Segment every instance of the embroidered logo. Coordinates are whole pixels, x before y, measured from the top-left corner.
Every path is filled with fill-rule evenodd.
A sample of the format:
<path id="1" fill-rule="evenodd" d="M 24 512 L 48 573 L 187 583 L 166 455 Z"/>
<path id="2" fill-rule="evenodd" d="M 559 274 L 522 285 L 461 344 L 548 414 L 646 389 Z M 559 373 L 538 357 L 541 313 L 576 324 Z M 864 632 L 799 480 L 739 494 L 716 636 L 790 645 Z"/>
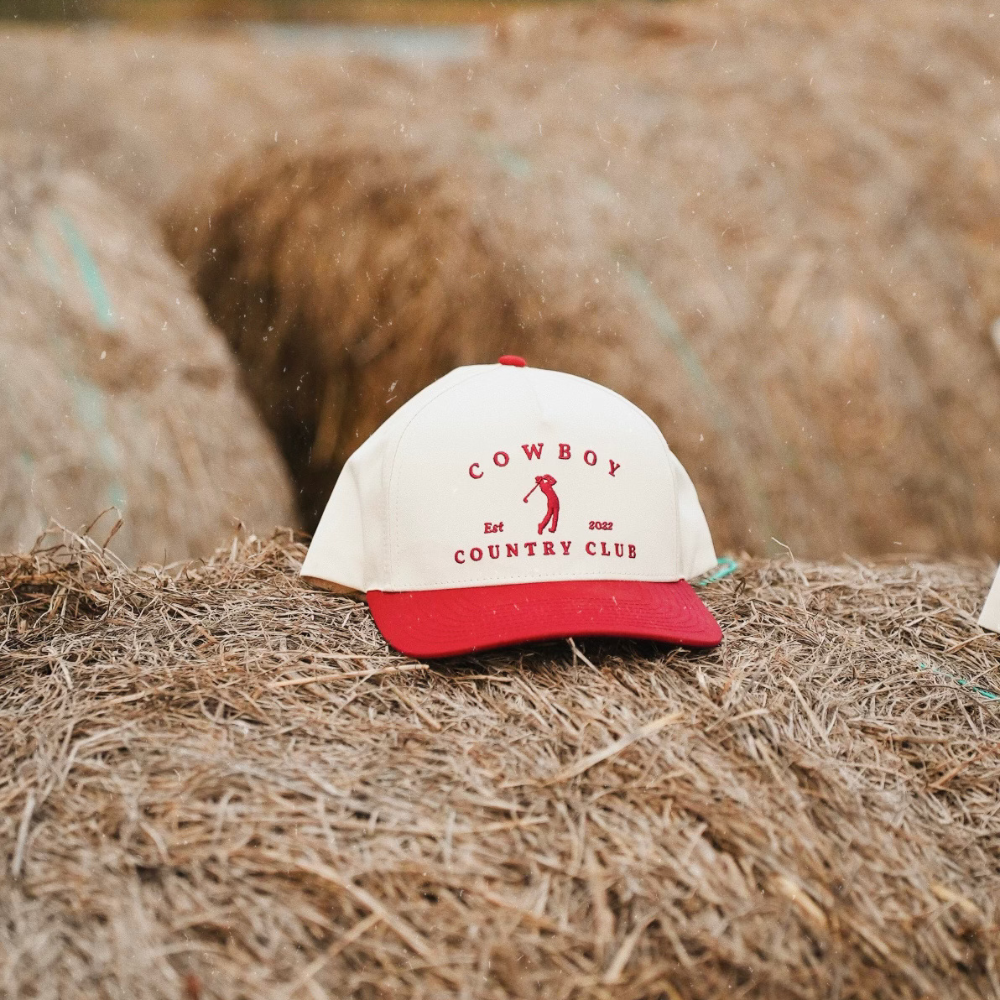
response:
<path id="1" fill-rule="evenodd" d="M 560 502 L 558 497 L 553 488 L 557 481 L 553 476 L 546 474 L 535 477 L 535 485 L 523 499 L 526 504 L 536 489 L 540 489 L 546 498 L 547 504 L 545 516 L 538 526 L 538 535 L 542 534 L 548 524 L 550 533 L 554 533 L 557 528 L 559 516 Z"/>
<path id="2" fill-rule="evenodd" d="M 605 535 L 606 541 L 575 539 L 530 541 L 514 537 L 502 543 L 482 544 L 456 549 L 452 558 L 459 565 L 475 564 L 485 560 L 530 559 L 534 557 L 574 557 L 571 552 L 599 560 L 603 557 L 633 560 L 638 559 L 638 547 L 636 543 L 615 540 L 615 534 Z M 549 459 L 542 458 L 546 442 L 521 443 L 520 449 L 524 457 L 515 449 L 494 451 L 491 462 L 473 461 L 468 467 L 468 477 L 474 481 L 485 480 L 489 486 L 494 475 L 505 476 L 504 470 L 510 468 L 518 478 L 524 464 L 533 462 L 578 461 L 596 472 L 603 463 L 595 450 L 562 442 L 556 443 L 557 453 L 549 446 Z M 526 505 L 537 490 L 547 499 L 545 513 L 537 528 L 537 535 L 556 533 L 560 521 L 561 501 L 554 488 L 557 484 L 556 478 L 548 473 L 534 476 L 535 484 L 522 499 Z M 590 531 L 619 532 L 622 528 L 618 521 L 598 519 L 584 521 L 574 529 L 573 519 L 581 513 L 575 504 L 571 504 L 569 531 L 580 530 L 587 524 Z M 512 535 L 520 518 L 493 519 L 501 510 L 482 511 L 495 515 L 488 520 L 480 521 L 485 535 L 503 533 Z M 615 476 L 622 467 L 621 463 L 607 456 L 608 466 L 599 470 L 617 482 L 623 482 Z M 595 514 L 607 512 L 594 510 L 585 513 Z"/>

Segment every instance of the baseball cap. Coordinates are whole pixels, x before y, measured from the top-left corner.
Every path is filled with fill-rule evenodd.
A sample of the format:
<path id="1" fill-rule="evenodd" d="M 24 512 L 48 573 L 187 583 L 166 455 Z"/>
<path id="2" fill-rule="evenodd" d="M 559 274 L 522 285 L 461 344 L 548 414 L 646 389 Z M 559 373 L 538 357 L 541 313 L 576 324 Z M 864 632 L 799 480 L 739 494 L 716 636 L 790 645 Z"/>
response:
<path id="1" fill-rule="evenodd" d="M 692 482 L 653 421 L 630 401 L 597 383 L 561 372 L 529 367 L 519 358 L 505 355 L 497 364 L 459 367 L 418 393 L 385 421 L 345 464 L 303 562 L 302 576 L 365 592 L 374 621 L 392 648 L 418 658 L 450 656 L 528 641 L 596 635 L 651 639 L 695 647 L 717 646 L 723 634 L 688 582 L 717 565 L 712 539 Z"/>

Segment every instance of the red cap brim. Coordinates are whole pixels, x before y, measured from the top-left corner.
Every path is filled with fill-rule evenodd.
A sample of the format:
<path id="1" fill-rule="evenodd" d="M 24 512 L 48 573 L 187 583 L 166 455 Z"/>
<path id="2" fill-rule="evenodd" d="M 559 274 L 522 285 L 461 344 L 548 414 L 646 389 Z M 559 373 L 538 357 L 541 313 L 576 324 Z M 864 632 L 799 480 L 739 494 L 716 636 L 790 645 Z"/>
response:
<path id="1" fill-rule="evenodd" d="M 647 639 L 694 647 L 717 646 L 723 636 L 718 624 L 687 581 L 668 582 L 606 581 L 601 580 L 533 583 L 456 589 L 401 592 L 368 591 L 367 599 L 376 624 L 392 648 L 416 658 L 429 658 L 459 655 L 523 642 L 582 636 L 607 636 Z"/>

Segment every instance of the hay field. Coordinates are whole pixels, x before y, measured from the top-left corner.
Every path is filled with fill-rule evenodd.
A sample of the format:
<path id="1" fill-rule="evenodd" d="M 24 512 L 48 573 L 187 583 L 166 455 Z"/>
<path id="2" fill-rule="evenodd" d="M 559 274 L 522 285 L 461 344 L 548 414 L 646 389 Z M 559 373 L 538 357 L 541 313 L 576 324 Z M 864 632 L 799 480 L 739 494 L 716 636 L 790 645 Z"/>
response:
<path id="1" fill-rule="evenodd" d="M 390 997 L 645 998 L 1000 997 L 999 639 L 973 626 L 992 568 L 984 565 L 749 563 L 702 591 L 727 633 L 720 649 L 702 654 L 627 642 L 552 643 L 427 666 L 390 653 L 360 602 L 310 589 L 295 575 L 305 549 L 290 537 L 238 540 L 206 563 L 131 571 L 91 543 L 67 535 L 60 547 L 0 560 L 3 700 L 0 704 L 0 990 L 18 997 Z"/>
<path id="2" fill-rule="evenodd" d="M 113 552 L 130 563 L 207 556 L 241 524 L 266 532 L 295 521 L 295 506 L 286 466 L 243 392 L 232 357 L 155 230 L 120 199 L 82 173 L 53 170 L 35 158 L 14 169 L 0 163 L 0 551 L 27 551 L 54 518 L 77 529 L 92 523 L 95 537 L 110 539 Z"/>
<path id="3" fill-rule="evenodd" d="M 1000 21 L 986 0 L 957 5 L 931 0 L 884 4 L 733 0 L 723 4 L 684 3 L 532 15 L 498 26 L 493 52 L 481 61 L 424 76 L 305 143 L 283 144 L 235 166 L 167 214 L 170 240 L 241 359 L 259 406 L 280 440 L 306 501 L 304 521 L 312 525 L 345 456 L 395 405 L 459 361 L 493 361 L 502 349 L 604 381 L 651 412 L 696 482 L 720 547 L 766 553 L 786 544 L 799 556 L 910 551 L 1000 555 L 1000 448 L 1000 359 L 989 334 L 1000 307 L 1000 128 L 993 82 L 1000 78 Z"/>

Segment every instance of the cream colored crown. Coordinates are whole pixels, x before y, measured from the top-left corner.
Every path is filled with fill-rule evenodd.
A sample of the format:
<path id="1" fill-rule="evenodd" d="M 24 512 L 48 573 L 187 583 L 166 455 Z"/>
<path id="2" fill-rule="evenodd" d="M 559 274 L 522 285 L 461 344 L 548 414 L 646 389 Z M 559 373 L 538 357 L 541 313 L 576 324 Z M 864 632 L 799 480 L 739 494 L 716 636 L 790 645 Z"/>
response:
<path id="1" fill-rule="evenodd" d="M 633 404 L 601 385 L 564 373 L 527 367 L 492 365 L 460 368 L 427 387 L 388 419 L 349 459 L 333 491 L 302 568 L 302 574 L 360 590 L 412 591 L 563 580 L 673 581 L 698 577 L 716 564 L 712 540 L 692 482 L 653 422 Z"/>

